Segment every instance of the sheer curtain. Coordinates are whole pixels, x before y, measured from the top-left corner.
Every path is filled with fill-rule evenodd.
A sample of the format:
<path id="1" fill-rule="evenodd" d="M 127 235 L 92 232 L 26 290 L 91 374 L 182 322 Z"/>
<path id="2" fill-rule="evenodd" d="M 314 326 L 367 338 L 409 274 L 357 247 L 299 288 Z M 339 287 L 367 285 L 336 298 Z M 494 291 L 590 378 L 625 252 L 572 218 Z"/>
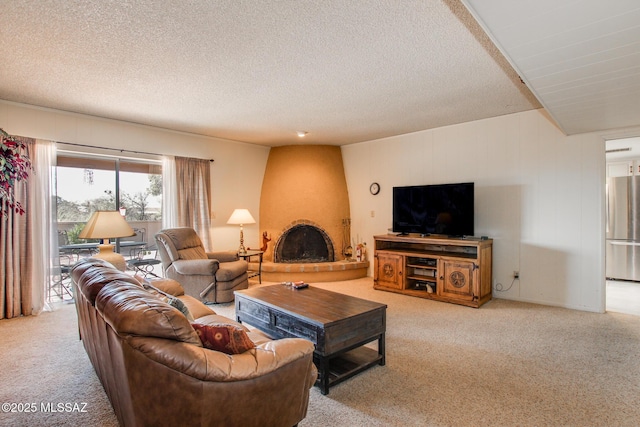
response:
<path id="1" fill-rule="evenodd" d="M 212 250 L 212 240 L 210 226 L 211 198 L 210 169 L 210 161 L 200 159 L 175 157 L 176 187 L 176 194 L 177 226 L 193 227 L 201 239 L 206 250 Z"/>
<path id="2" fill-rule="evenodd" d="M 27 154 L 31 160 L 33 168 L 27 180 L 17 182 L 14 189 L 16 198 L 26 210 L 23 216 L 10 211 L 6 216 L 0 217 L 0 318 L 9 318 L 40 313 L 45 307 L 45 292 L 48 285 L 50 252 L 48 248 L 50 216 L 50 178 L 52 162 L 53 142 L 36 140 L 29 138 L 18 138 L 26 144 Z"/>
<path id="3" fill-rule="evenodd" d="M 31 195 L 34 217 L 33 221 L 34 225 L 31 242 L 32 251 L 34 259 L 46 261 L 35 263 L 32 273 L 33 289 L 32 300 L 34 315 L 45 309 L 50 309 L 46 302 L 47 289 L 50 285 L 51 277 L 51 262 L 54 255 L 58 257 L 57 246 L 57 231 L 55 219 L 55 211 L 56 207 L 54 201 L 55 192 L 54 183 L 54 169 L 56 162 L 56 153 L 55 142 L 37 139 L 34 163 L 34 173 L 32 183 L 33 190 Z"/>
<path id="4" fill-rule="evenodd" d="M 172 228 L 178 226 L 177 209 L 177 192 L 176 187 L 177 183 L 176 176 L 176 167 L 175 158 L 172 156 L 163 156 L 162 161 L 162 180 L 163 184 L 162 207 L 162 228 Z"/>

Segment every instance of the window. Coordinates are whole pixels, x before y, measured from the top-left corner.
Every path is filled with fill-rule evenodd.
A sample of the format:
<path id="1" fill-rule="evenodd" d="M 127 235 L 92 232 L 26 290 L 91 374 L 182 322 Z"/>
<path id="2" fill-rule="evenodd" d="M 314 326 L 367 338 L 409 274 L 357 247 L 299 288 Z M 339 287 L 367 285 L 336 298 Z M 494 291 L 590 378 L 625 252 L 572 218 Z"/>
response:
<path id="1" fill-rule="evenodd" d="M 77 237 L 93 212 L 97 210 L 113 210 L 120 209 L 128 223 L 136 230 L 136 235 L 130 239 L 147 241 L 161 228 L 162 184 L 161 163 L 156 161 L 108 157 L 77 153 L 59 152 L 57 157 L 56 178 L 56 205 L 58 230 L 63 236 L 60 241 L 69 244 L 84 242 Z"/>

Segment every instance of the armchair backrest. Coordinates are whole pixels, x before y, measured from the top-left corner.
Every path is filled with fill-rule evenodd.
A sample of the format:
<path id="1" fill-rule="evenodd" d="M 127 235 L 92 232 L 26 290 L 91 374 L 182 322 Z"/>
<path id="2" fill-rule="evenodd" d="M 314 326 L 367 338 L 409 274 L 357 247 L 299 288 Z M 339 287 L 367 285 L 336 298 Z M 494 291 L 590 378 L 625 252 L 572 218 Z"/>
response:
<path id="1" fill-rule="evenodd" d="M 160 230 L 155 236 L 155 238 L 162 263 L 165 270 L 175 261 L 180 260 L 207 259 L 207 255 L 201 240 L 193 228 L 184 227 Z"/>

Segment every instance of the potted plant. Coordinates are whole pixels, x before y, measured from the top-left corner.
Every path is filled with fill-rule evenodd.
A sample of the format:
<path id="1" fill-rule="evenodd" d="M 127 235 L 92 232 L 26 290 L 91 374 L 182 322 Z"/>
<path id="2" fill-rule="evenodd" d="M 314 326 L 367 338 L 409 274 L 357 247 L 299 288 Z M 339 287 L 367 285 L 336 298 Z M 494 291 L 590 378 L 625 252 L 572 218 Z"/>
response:
<path id="1" fill-rule="evenodd" d="M 16 182 L 22 180 L 27 180 L 31 166 L 31 162 L 29 158 L 25 153 L 26 147 L 24 143 L 7 134 L 4 130 L 0 129 L 0 200 L 1 204 L 0 209 L 0 216 L 6 215 L 12 210 L 21 215 L 25 212 L 20 202 L 15 199 L 14 188 Z"/>

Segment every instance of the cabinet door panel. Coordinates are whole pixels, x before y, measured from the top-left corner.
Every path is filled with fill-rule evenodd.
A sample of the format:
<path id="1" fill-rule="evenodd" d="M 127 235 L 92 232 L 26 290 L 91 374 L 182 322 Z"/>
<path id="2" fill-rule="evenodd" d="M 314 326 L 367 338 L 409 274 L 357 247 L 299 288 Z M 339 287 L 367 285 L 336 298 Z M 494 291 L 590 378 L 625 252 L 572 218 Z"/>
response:
<path id="1" fill-rule="evenodd" d="M 403 271 L 403 256 L 394 254 L 384 253 L 378 253 L 375 258 L 374 275 L 374 281 L 376 285 L 381 286 L 398 289 L 403 289 L 404 280 Z"/>
<path id="2" fill-rule="evenodd" d="M 439 269 L 441 285 L 439 295 L 461 299 L 470 300 L 474 298 L 474 284 L 475 264 L 471 262 L 445 260 L 441 260 Z"/>

